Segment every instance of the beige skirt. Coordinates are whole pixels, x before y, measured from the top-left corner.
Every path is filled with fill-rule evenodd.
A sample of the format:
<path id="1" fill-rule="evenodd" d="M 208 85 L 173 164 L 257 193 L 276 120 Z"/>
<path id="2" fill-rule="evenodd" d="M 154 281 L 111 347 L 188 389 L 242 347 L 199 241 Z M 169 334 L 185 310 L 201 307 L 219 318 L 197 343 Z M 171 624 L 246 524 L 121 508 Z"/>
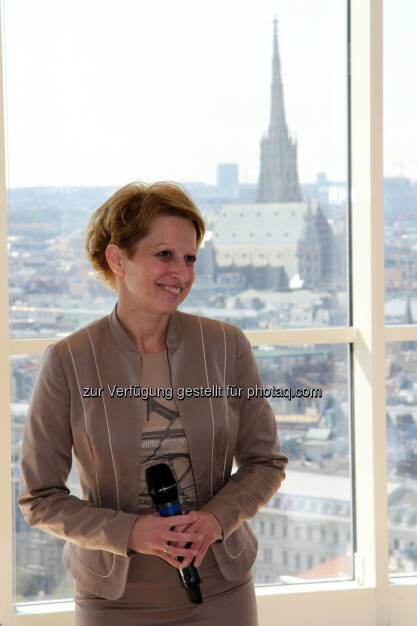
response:
<path id="1" fill-rule="evenodd" d="M 93 595 L 75 581 L 75 626 L 157 626 L 168 625 L 211 626 L 216 625 L 235 626 L 258 626 L 255 591 L 251 572 L 241 581 L 227 582 L 221 575 L 210 547 L 200 567 L 201 587 L 203 603 L 198 605 L 191 603 L 179 578 L 177 570 L 160 558 L 142 554 L 135 555 L 131 560 L 126 588 L 122 597 L 117 600 L 109 600 Z"/>

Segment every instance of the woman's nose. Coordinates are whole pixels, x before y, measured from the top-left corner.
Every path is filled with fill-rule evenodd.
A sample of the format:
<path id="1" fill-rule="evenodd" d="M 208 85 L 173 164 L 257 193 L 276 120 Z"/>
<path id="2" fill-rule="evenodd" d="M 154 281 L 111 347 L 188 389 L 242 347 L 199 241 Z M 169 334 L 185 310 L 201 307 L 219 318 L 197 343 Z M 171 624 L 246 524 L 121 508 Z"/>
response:
<path id="1" fill-rule="evenodd" d="M 189 267 L 184 260 L 177 260 L 171 268 L 171 275 L 179 280 L 183 283 L 187 282 L 189 275 Z"/>

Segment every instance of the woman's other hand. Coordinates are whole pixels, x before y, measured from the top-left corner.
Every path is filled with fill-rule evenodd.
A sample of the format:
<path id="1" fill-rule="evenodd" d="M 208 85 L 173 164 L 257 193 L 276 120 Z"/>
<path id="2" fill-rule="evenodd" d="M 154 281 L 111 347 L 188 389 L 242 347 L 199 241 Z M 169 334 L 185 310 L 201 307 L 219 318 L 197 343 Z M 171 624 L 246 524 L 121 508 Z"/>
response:
<path id="1" fill-rule="evenodd" d="M 178 527 L 182 521 L 181 527 L 184 527 L 184 516 L 162 517 L 156 512 L 139 516 L 133 525 L 129 538 L 128 544 L 128 548 L 144 554 L 151 554 L 159 557 L 178 569 L 188 566 L 194 557 L 198 555 L 198 548 L 195 546 L 201 546 L 204 542 L 203 534 L 197 530 L 193 531 L 188 529 L 182 533 L 173 528 Z M 181 556 L 185 558 L 181 562 L 176 559 Z M 194 544 L 188 548 L 184 547 L 189 543 Z"/>
<path id="2" fill-rule="evenodd" d="M 201 535 L 202 539 L 194 542 L 192 549 L 197 550 L 197 556 L 195 557 L 194 564 L 197 568 L 200 566 L 203 559 L 209 546 L 216 541 L 222 536 L 222 527 L 214 515 L 207 511 L 191 511 L 181 517 L 181 524 L 176 526 L 174 530 Z M 184 547 L 184 545 L 178 545 L 178 547 Z"/>

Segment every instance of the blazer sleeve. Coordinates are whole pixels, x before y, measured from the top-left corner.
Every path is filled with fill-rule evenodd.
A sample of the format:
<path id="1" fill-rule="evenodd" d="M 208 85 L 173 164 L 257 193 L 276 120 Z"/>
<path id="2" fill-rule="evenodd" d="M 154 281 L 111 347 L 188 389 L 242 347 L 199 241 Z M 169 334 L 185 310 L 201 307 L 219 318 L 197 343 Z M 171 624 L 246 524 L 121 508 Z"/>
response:
<path id="1" fill-rule="evenodd" d="M 254 516 L 260 508 L 266 504 L 277 491 L 285 477 L 285 468 L 289 459 L 280 452 L 280 447 L 275 416 L 268 401 L 263 397 L 247 399 L 248 388 L 263 385 L 249 342 L 243 332 L 235 327 L 237 344 L 237 385 L 243 388 L 241 398 L 237 401 L 240 405 L 240 416 L 238 436 L 234 454 L 238 470 L 231 475 L 227 483 L 203 506 L 203 510 L 209 511 L 218 519 L 223 529 L 223 537 L 226 538 L 239 527 L 243 521 Z"/>
<path id="2" fill-rule="evenodd" d="M 89 502 L 71 495 L 66 484 L 72 463 L 72 434 L 70 418 L 71 401 L 70 392 L 60 361 L 54 346 L 49 346 L 43 356 L 30 403 L 23 437 L 21 459 L 21 476 L 18 503 L 28 524 L 83 547 L 93 549 L 101 549 L 127 557 L 127 546 L 131 528 L 137 517 L 136 515 L 108 508 L 93 507 Z"/>

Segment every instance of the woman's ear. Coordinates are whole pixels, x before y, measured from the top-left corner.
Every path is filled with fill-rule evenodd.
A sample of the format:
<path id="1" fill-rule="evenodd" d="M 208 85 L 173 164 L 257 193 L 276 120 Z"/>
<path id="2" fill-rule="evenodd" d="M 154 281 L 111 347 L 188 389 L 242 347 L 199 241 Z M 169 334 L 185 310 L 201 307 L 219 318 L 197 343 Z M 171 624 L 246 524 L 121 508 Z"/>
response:
<path id="1" fill-rule="evenodd" d="M 112 271 L 118 276 L 124 276 L 125 272 L 124 267 L 124 259 L 125 255 L 123 250 L 120 249 L 117 245 L 110 243 L 106 248 L 105 253 L 108 264 Z"/>

